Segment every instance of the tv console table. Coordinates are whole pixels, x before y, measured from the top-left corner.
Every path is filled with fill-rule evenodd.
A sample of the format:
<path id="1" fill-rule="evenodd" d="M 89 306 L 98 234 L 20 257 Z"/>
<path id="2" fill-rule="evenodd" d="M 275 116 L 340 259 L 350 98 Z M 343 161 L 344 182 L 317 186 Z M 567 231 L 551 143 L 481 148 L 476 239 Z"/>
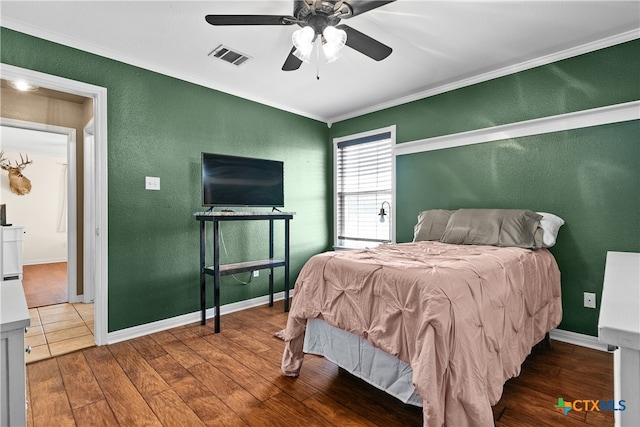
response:
<path id="1" fill-rule="evenodd" d="M 215 310 L 214 333 L 220 332 L 220 276 L 263 269 L 270 269 L 269 286 L 269 306 L 273 306 L 273 269 L 277 267 L 284 267 L 284 311 L 289 312 L 289 248 L 290 222 L 295 212 L 244 212 L 222 211 L 195 212 L 196 220 L 200 222 L 200 290 L 201 312 L 201 325 L 206 324 L 206 275 L 213 275 L 214 287 L 214 302 Z M 249 261 L 220 265 L 219 239 L 219 223 L 226 221 L 253 221 L 256 220 L 269 220 L 269 259 Z M 276 220 L 285 220 L 284 259 L 274 259 L 274 224 Z M 206 222 L 212 222 L 213 228 L 213 265 L 206 266 Z"/>

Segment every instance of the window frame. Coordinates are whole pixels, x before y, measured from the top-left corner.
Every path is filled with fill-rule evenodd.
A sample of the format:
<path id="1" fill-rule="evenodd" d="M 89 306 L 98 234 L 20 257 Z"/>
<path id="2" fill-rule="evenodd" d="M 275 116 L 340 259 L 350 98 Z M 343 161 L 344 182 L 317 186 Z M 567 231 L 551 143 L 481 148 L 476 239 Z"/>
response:
<path id="1" fill-rule="evenodd" d="M 390 209 L 387 218 L 389 220 L 390 234 L 390 243 L 396 243 L 396 158 L 395 154 L 396 138 L 396 124 L 391 126 L 341 137 L 333 138 L 333 249 L 352 249 L 353 247 L 338 244 L 338 166 L 338 144 L 348 141 L 372 136 L 389 132 L 391 141 L 391 200 L 389 201 Z"/>

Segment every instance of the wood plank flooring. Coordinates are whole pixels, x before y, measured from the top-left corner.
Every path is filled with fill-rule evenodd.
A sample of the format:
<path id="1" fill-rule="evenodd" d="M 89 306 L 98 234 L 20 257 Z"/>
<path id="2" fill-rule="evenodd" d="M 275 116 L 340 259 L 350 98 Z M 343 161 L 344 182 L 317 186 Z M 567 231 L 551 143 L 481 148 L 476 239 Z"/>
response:
<path id="1" fill-rule="evenodd" d="M 67 262 L 54 263 L 27 265 L 23 265 L 23 286 L 27 302 L 28 308 L 32 308 L 68 302 L 68 295 L 67 288 L 68 284 L 67 275 Z"/>
<path id="2" fill-rule="evenodd" d="M 406 405 L 352 376 L 320 357 L 307 355 L 299 379 L 286 378 L 279 372 L 283 343 L 272 335 L 287 323 L 280 302 L 271 308 L 264 306 L 222 316 L 222 333 L 214 334 L 211 320 L 206 326 L 193 324 L 107 346 L 94 347 L 27 365 L 28 426 L 68 426 L 278 426 L 422 426 L 422 409 Z M 507 382 L 502 399 L 493 409 L 497 426 L 613 426 L 612 412 L 570 412 L 566 417 L 553 408 L 559 396 L 568 401 L 580 399 L 613 399 L 612 354 L 553 341 L 553 350 L 535 350 L 524 364 L 520 376 Z"/>

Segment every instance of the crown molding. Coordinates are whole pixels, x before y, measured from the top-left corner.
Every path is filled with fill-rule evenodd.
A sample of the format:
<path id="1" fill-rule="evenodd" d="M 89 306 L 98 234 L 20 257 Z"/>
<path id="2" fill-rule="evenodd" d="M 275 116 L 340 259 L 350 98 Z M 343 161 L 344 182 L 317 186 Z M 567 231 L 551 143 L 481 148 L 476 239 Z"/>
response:
<path id="1" fill-rule="evenodd" d="M 326 117 L 321 117 L 283 105 L 271 102 L 244 92 L 237 91 L 222 85 L 213 84 L 209 81 L 198 79 L 167 67 L 163 67 L 141 60 L 136 57 L 120 53 L 95 44 L 58 33 L 3 17 L 1 26 L 16 31 L 86 52 L 130 65 L 214 90 L 294 114 L 321 122 L 326 122 Z"/>
<path id="2" fill-rule="evenodd" d="M 576 56 L 619 44 L 640 38 L 640 29 L 635 29 L 551 54 L 529 60 L 495 70 L 451 82 L 406 96 L 334 117 L 324 117 L 311 114 L 276 103 L 270 102 L 264 99 L 220 85 L 194 78 L 172 69 L 151 64 L 134 57 L 122 54 L 88 42 L 69 37 L 59 33 L 50 31 L 7 18 L 3 18 L 0 26 L 104 57 L 205 87 L 307 118 L 326 123 L 330 129 L 335 123 L 400 105 L 468 86 Z"/>
<path id="3" fill-rule="evenodd" d="M 329 127 L 335 123 L 411 102 L 461 88 L 530 69 L 584 54 L 640 38 L 640 29 L 635 29 L 626 32 L 551 54 L 536 58 L 488 72 L 435 87 L 407 96 L 342 115 L 331 118 L 327 120 Z"/>

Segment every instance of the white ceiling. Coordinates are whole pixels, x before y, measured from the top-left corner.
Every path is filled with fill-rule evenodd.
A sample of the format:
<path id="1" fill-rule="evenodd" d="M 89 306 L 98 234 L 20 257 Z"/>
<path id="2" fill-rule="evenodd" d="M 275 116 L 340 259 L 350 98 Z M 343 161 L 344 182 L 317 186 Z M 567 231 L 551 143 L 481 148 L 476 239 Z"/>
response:
<path id="1" fill-rule="evenodd" d="M 67 135 L 8 126 L 0 126 L 0 151 L 21 153 L 24 155 L 38 155 L 52 157 L 67 158 Z M 13 158 L 9 158 L 12 164 L 19 159 Z"/>
<path id="2" fill-rule="evenodd" d="M 349 48 L 344 49 L 342 57 L 332 64 L 317 63 L 303 64 L 298 71 L 283 72 L 281 67 L 291 48 L 291 35 L 298 26 L 210 26 L 203 17 L 208 14 L 257 14 L 292 15 L 292 0 L 252 1 L 233 0 L 223 1 L 3 1 L 0 10 L 0 25 L 158 72 L 329 123 L 561 59 L 640 37 L 640 1 L 426 1 L 399 0 L 342 22 L 394 48 L 393 53 L 383 61 L 377 62 Z M 209 53 L 221 43 L 252 58 L 240 68 L 210 57 Z"/>

